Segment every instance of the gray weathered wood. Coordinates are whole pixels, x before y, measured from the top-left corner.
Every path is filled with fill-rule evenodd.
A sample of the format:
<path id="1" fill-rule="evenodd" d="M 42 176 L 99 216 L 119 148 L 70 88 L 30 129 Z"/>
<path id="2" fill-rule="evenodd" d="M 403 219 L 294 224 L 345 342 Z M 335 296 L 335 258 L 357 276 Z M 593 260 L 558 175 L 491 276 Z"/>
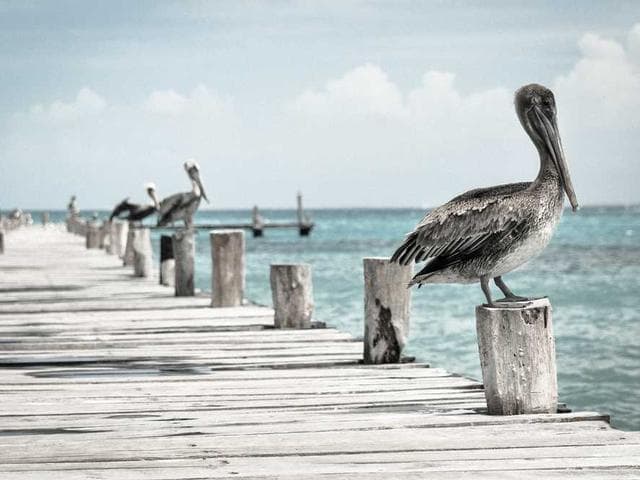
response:
<path id="1" fill-rule="evenodd" d="M 170 286 L 174 286 L 175 280 L 175 262 L 172 236 L 168 235 L 161 235 L 160 240 L 160 259 L 159 282 L 161 285 Z"/>
<path id="2" fill-rule="evenodd" d="M 4 236 L 4 231 L 0 230 L 0 254 L 4 254 L 4 248 L 5 250 L 4 243 L 5 245 Z"/>
<path id="3" fill-rule="evenodd" d="M 262 216 L 259 212 L 258 205 L 254 205 L 252 213 L 252 232 L 254 237 L 262 237 L 264 230 L 264 220 Z"/>
<path id="4" fill-rule="evenodd" d="M 48 224 L 50 219 L 50 215 L 49 212 L 43 212 L 42 215 L 42 225 L 44 226 Z"/>
<path id="5" fill-rule="evenodd" d="M 123 266 L 134 266 L 134 238 L 135 224 L 129 221 L 123 258 Z"/>
<path id="6" fill-rule="evenodd" d="M 110 241 L 110 225 L 108 221 L 103 221 L 100 227 L 100 248 L 103 249 L 108 250 Z"/>
<path id="7" fill-rule="evenodd" d="M 363 258 L 365 291 L 364 302 L 364 362 L 368 364 L 395 363 L 401 361 L 401 354 L 408 338 L 411 303 L 411 291 L 407 287 L 412 275 L 411 266 L 404 266 L 389 262 L 389 258 Z"/>
<path id="8" fill-rule="evenodd" d="M 210 239 L 212 262 L 212 307 L 227 307 L 240 306 L 243 300 L 245 283 L 244 268 L 244 252 L 245 248 L 244 239 L 244 232 L 240 230 L 223 230 L 210 232 Z"/>
<path id="9" fill-rule="evenodd" d="M 518 308 L 494 308 L 483 306 L 476 307 L 476 325 L 480 358 L 488 410 L 490 414 L 505 415 L 532 413 L 554 413 L 557 408 L 557 383 L 555 349 L 550 302 L 545 298 L 533 302 L 529 305 Z"/>
<path id="10" fill-rule="evenodd" d="M 179 230 L 173 236 L 173 243 L 175 263 L 175 283 L 174 287 L 176 296 L 195 296 L 195 285 L 194 281 L 195 269 L 195 251 L 194 230 Z"/>
<path id="11" fill-rule="evenodd" d="M 129 227 L 127 223 L 120 221 L 114 221 L 113 223 L 115 226 L 115 233 L 113 249 L 113 253 L 119 257 L 119 258 L 123 258 L 124 256 Z"/>
<path id="12" fill-rule="evenodd" d="M 104 223 L 107 233 L 108 239 L 106 243 L 105 250 L 107 254 L 111 255 L 116 253 L 116 241 L 117 229 L 116 224 L 112 221 L 108 220 Z"/>
<path id="13" fill-rule="evenodd" d="M 96 249 L 100 248 L 100 238 L 101 234 L 99 225 L 95 222 L 88 222 L 86 230 L 85 244 L 87 249 Z"/>
<path id="14" fill-rule="evenodd" d="M 152 259 L 152 255 L 151 236 L 149 228 L 135 228 L 134 230 L 133 250 L 134 256 L 134 275 L 140 277 L 147 277 L 151 276 L 153 268 Z"/>
<path id="15" fill-rule="evenodd" d="M 274 324 L 276 328 L 310 328 L 314 307 L 311 266 L 307 264 L 272 264 L 270 268 L 270 280 L 274 310 Z"/>

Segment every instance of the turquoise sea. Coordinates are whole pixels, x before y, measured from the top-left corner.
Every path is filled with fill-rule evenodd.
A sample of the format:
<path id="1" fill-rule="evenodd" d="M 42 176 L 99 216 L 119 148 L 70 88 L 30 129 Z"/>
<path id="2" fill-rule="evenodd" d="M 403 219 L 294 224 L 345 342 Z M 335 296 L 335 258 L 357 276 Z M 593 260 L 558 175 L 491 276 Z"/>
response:
<path id="1" fill-rule="evenodd" d="M 587 207 L 574 214 L 566 212 L 552 242 L 543 254 L 504 278 L 517 295 L 548 296 L 552 302 L 558 366 L 560 400 L 575 410 L 595 410 L 612 414 L 612 424 L 618 428 L 640 430 L 640 264 L 640 206 L 628 207 Z M 251 301 L 270 305 L 269 264 L 279 262 L 306 262 L 312 265 L 317 319 L 357 336 L 363 333 L 363 285 L 362 258 L 366 256 L 389 256 L 408 231 L 422 218 L 424 211 L 417 209 L 328 209 L 308 211 L 317 225 L 309 238 L 300 238 L 295 230 L 267 231 L 262 239 L 247 235 L 246 295 Z M 405 353 L 436 366 L 477 379 L 481 378 L 475 334 L 474 306 L 485 301 L 478 285 L 433 285 L 414 290 L 410 340 Z M 209 292 L 211 267 L 208 233 L 201 230 L 197 239 L 197 288 Z M 205 211 L 198 213 L 196 223 L 223 223 L 250 220 L 248 211 Z M 292 220 L 296 212 L 283 210 L 263 210 L 262 214 L 269 220 Z M 58 212 L 52 219 L 62 220 L 64 213 Z M 153 241 L 156 255 L 159 241 Z M 153 231 L 156 239 L 161 232 Z"/>

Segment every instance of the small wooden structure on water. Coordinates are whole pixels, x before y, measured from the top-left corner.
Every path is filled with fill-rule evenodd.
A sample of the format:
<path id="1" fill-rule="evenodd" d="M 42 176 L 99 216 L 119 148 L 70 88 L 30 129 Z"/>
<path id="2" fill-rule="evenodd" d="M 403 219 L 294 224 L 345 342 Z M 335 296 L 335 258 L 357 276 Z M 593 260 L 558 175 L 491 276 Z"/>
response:
<path id="1" fill-rule="evenodd" d="M 279 222 L 269 221 L 265 221 L 260 212 L 258 206 L 254 206 L 252 212 L 252 222 L 228 223 L 195 224 L 194 228 L 202 230 L 246 230 L 251 231 L 254 237 L 263 237 L 265 229 L 297 229 L 300 236 L 309 236 L 315 224 L 305 212 L 303 207 L 302 198 L 302 193 L 297 193 L 297 206 L 296 215 L 297 219 L 294 221 L 285 221 Z M 162 227 L 150 227 L 153 229 L 173 229 L 182 227 L 171 227 L 166 226 Z"/>
<path id="2" fill-rule="evenodd" d="M 175 297 L 173 289 L 161 286 L 153 276 L 137 277 L 115 256 L 94 248 L 85 249 L 86 241 L 53 225 L 19 228 L 6 236 L 6 249 L 0 260 L 0 389 L 3 400 L 0 406 L 0 479 L 117 479 L 140 478 L 152 480 L 219 478 L 262 479 L 349 479 L 582 478 L 637 478 L 640 473 L 640 433 L 611 429 L 607 416 L 592 412 L 503 416 L 488 415 L 482 384 L 421 363 L 361 364 L 364 343 L 332 328 L 288 329 L 274 328 L 274 310 L 251 305 L 211 309 L 210 297 Z M 302 271 L 283 274 L 296 276 L 306 285 Z"/>

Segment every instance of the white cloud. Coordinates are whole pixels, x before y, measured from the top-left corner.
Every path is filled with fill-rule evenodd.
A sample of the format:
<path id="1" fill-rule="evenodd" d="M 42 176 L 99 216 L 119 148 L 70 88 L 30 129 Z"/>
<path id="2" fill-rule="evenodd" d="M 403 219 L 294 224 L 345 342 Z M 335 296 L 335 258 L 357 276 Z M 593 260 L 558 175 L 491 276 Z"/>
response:
<path id="1" fill-rule="evenodd" d="M 84 87 L 78 93 L 73 101 L 69 102 L 65 102 L 61 100 L 57 100 L 48 105 L 36 104 L 31 109 L 31 114 L 37 118 L 43 120 L 50 120 L 56 122 L 62 122 L 73 121 L 88 116 L 99 114 L 107 107 L 107 103 L 105 99 L 88 87 Z"/>
<path id="2" fill-rule="evenodd" d="M 315 115 L 335 115 L 339 114 L 354 115 L 378 115 L 382 116 L 403 114 L 403 108 L 401 94 L 396 85 L 389 81 L 387 74 L 380 67 L 370 64 L 366 64 L 350 71 L 340 78 L 328 81 L 323 90 L 319 91 L 310 90 L 303 93 L 292 102 L 291 106 L 294 110 Z"/>
<path id="3" fill-rule="evenodd" d="M 640 24 L 634 26 L 629 35 L 627 48 L 615 41 L 590 33 L 584 35 L 579 42 L 581 57 L 569 73 L 558 77 L 553 86 L 557 97 L 562 99 L 571 123 L 575 123 L 585 127 L 619 128 L 628 126 L 631 121 L 634 127 L 640 126 L 638 110 L 640 103 Z"/>
<path id="4" fill-rule="evenodd" d="M 229 107 L 229 101 L 221 98 L 212 92 L 203 85 L 199 85 L 192 91 L 188 94 L 183 95 L 172 90 L 157 90 L 152 92 L 146 101 L 145 106 L 148 111 L 155 114 L 164 115 L 179 115 L 187 113 L 210 114 L 223 114 Z"/>

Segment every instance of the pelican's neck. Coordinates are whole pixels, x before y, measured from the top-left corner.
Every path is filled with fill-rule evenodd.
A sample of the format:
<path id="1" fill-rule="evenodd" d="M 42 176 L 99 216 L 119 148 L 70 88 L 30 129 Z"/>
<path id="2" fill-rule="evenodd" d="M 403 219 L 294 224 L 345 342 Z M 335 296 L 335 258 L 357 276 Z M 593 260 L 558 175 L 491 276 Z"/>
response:
<path id="1" fill-rule="evenodd" d="M 195 196 L 200 197 L 201 195 L 201 191 L 196 181 L 192 179 L 191 178 L 192 187 L 192 191 Z"/>
<path id="2" fill-rule="evenodd" d="M 556 183 L 561 187 L 561 178 L 551 155 L 546 147 L 536 144 L 536 147 L 539 153 L 540 161 L 540 166 L 538 174 L 534 181 L 534 185 L 551 182 Z"/>

